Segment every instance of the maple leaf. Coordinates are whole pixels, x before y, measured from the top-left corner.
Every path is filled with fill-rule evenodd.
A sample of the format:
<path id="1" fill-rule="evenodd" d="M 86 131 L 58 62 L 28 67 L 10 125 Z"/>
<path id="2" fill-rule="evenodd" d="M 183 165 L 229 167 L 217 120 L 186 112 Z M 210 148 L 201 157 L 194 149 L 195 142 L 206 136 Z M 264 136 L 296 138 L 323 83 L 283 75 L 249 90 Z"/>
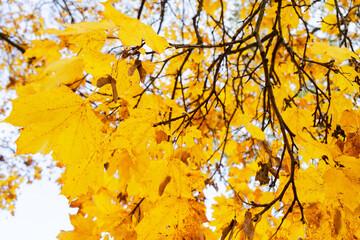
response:
<path id="1" fill-rule="evenodd" d="M 111 73 L 112 69 L 111 64 L 115 61 L 115 57 L 112 55 L 104 54 L 96 50 L 88 50 L 81 54 L 84 64 L 84 70 L 89 73 L 96 79 L 106 76 L 107 74 Z"/>
<path id="2" fill-rule="evenodd" d="M 94 221 L 88 217 L 86 218 L 80 215 L 70 215 L 71 221 L 75 228 L 75 230 L 73 231 L 62 231 L 57 237 L 58 239 L 63 240 L 74 240 L 81 239 L 85 238 L 91 240 L 97 240 L 100 238 L 101 234 Z"/>
<path id="3" fill-rule="evenodd" d="M 57 87 L 58 84 L 67 84 L 71 86 L 76 81 L 75 87 L 80 85 L 84 81 L 83 70 L 83 62 L 82 58 L 78 57 L 73 57 L 71 58 L 63 59 L 54 61 L 41 70 L 38 74 L 29 79 L 33 84 L 22 87 L 24 88 L 33 88 L 36 92 L 49 90 L 52 88 Z M 20 94 L 24 95 L 25 91 L 22 89 L 20 89 Z"/>
<path id="4" fill-rule="evenodd" d="M 337 61 L 340 63 L 347 59 L 351 59 L 352 57 L 356 59 L 360 59 L 359 58 L 355 53 L 344 47 L 340 48 L 336 46 L 331 46 L 327 43 L 323 42 L 314 42 L 316 43 L 312 43 L 312 46 L 311 51 L 315 53 L 316 54 L 318 54 L 324 58 L 328 57 Z"/>
<path id="5" fill-rule="evenodd" d="M 103 21 L 99 22 L 82 22 L 74 24 L 63 24 L 67 27 L 64 31 L 54 29 L 50 29 L 45 32 L 51 34 L 55 34 L 64 39 L 68 44 L 72 44 L 73 50 L 77 52 L 82 48 L 89 50 L 101 50 L 105 42 L 107 35 L 105 31 L 109 29 L 115 28 L 114 23 L 107 21 Z"/>
<path id="6" fill-rule="evenodd" d="M 109 232 L 112 236 L 116 236 L 120 238 L 129 239 L 136 239 L 136 233 L 134 229 L 137 223 L 134 216 L 136 211 L 140 206 L 133 202 L 128 202 L 129 207 L 125 209 L 119 202 L 115 201 L 114 191 L 110 190 L 112 187 L 116 188 L 120 186 L 115 184 L 112 176 L 108 176 L 104 178 L 108 181 L 103 183 L 109 187 L 106 189 L 101 189 L 90 196 L 94 201 L 86 201 L 89 199 L 84 199 L 83 202 L 82 210 L 87 213 L 93 218 L 97 217 L 96 218 L 96 226 L 104 232 Z M 141 199 L 138 203 L 142 203 Z"/>
<path id="7" fill-rule="evenodd" d="M 238 208 L 242 205 L 238 204 L 237 199 L 230 198 L 226 199 L 224 195 L 220 197 L 216 197 L 213 199 L 217 202 L 211 207 L 215 210 L 212 216 L 216 219 L 210 222 L 211 226 L 216 226 L 218 232 L 219 230 L 224 231 L 233 221 L 233 219 L 239 217 L 240 219 L 242 213 L 243 213 L 242 209 Z"/>
<path id="8" fill-rule="evenodd" d="M 94 170 L 98 173 L 102 173 L 103 165 L 101 158 L 94 159 L 104 136 L 101 131 L 102 122 L 95 115 L 89 104 L 66 87 L 61 87 L 50 90 L 19 98 L 13 101 L 13 105 L 14 109 L 6 121 L 16 126 L 21 126 L 21 135 L 17 141 L 17 154 L 34 154 L 38 152 L 46 154 L 52 151 L 54 159 L 67 167 L 65 175 L 68 176 L 67 180 L 70 186 L 76 186 L 73 192 L 66 192 L 66 196 L 71 194 L 72 198 L 81 193 L 85 193 L 91 184 L 88 180 L 86 175 L 91 174 L 93 176 Z"/>
<path id="9" fill-rule="evenodd" d="M 203 204 L 195 201 L 179 197 L 162 197 L 145 216 L 143 220 L 135 228 L 140 239 L 158 239 L 162 238 L 181 239 L 204 239 L 201 228 L 201 224 L 207 221 Z"/>
<path id="10" fill-rule="evenodd" d="M 343 157 L 340 159 L 342 163 L 346 164 L 344 169 L 330 169 L 324 173 L 323 178 L 325 183 L 328 183 L 324 186 L 328 197 L 329 202 L 329 196 L 333 197 L 333 201 L 337 201 L 339 200 L 347 207 L 352 211 L 355 211 L 356 208 L 360 207 L 360 203 L 359 199 L 360 193 L 359 189 L 360 185 L 358 181 L 357 173 L 356 172 L 360 169 L 360 165 L 357 160 L 351 157 Z"/>
<path id="11" fill-rule="evenodd" d="M 59 50 L 61 49 L 59 45 L 56 42 L 48 40 L 36 40 L 32 41 L 33 46 L 31 48 L 27 49 L 23 56 L 25 56 L 29 58 L 36 58 L 31 62 L 36 66 L 37 62 L 46 57 L 47 61 L 50 63 L 55 60 L 57 60 L 61 58 L 61 54 L 57 51 L 48 51 L 48 49 L 55 49 Z"/>
<path id="12" fill-rule="evenodd" d="M 62 25 L 68 27 L 63 31 L 55 29 L 51 29 L 47 30 L 47 33 L 51 34 L 62 35 L 78 35 L 83 34 L 88 32 L 99 31 L 104 31 L 108 29 L 114 28 L 116 27 L 112 22 L 106 21 L 103 21 L 99 22 L 82 22 L 74 24 L 64 24 Z"/>
<path id="13" fill-rule="evenodd" d="M 149 26 L 140 22 L 138 19 L 132 18 L 125 15 L 116 10 L 113 6 L 112 8 L 110 1 L 106 1 L 108 2 L 102 3 L 105 7 L 104 15 L 107 19 L 111 20 L 119 27 L 118 36 L 123 44 L 127 47 L 134 45 L 141 46 L 143 38 L 146 44 L 151 48 L 158 53 L 163 53 L 169 45 L 165 38 L 158 36 L 154 30 Z"/>

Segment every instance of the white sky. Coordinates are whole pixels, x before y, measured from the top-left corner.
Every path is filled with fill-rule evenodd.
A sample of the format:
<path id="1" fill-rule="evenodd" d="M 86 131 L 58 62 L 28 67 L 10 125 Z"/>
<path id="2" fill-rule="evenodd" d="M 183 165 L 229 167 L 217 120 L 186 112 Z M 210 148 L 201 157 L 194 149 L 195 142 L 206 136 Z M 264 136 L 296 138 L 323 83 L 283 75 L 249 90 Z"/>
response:
<path id="1" fill-rule="evenodd" d="M 31 184 L 22 184 L 20 188 L 14 216 L 4 211 L 0 211 L 0 239 L 13 240 L 54 240 L 60 231 L 61 230 L 72 230 L 73 228 L 70 222 L 69 213 L 75 213 L 76 210 L 68 207 L 68 201 L 65 196 L 59 195 L 60 187 L 52 180 L 44 178 L 41 180 L 35 181 Z"/>

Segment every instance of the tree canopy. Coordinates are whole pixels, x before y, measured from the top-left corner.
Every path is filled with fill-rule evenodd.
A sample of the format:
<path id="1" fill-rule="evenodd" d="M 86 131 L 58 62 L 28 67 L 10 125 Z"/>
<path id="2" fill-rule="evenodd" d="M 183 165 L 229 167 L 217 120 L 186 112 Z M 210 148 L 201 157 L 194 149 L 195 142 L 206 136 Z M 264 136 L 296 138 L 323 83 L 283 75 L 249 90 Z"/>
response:
<path id="1" fill-rule="evenodd" d="M 360 0 L 263 0 L 259 1 L 165 0 L 152 1 L 140 0 L 96 2 L 92 1 L 54 1 L 50 3 L 29 3 L 15 0 L 0 2 L 2 21 L 0 36 L 2 67 L 9 79 L 1 79 L 4 89 L 15 89 L 18 97 L 12 101 L 12 113 L 4 121 L 20 128 L 16 154 L 29 158 L 35 153 L 52 154 L 53 161 L 65 170 L 58 181 L 71 206 L 80 210 L 70 217 L 75 230 L 60 232 L 59 239 L 281 239 L 360 239 L 360 132 L 359 91 L 360 81 L 359 36 Z M 7 208 L 13 200 L 7 193 L 15 189 L 22 175 L 8 175 L 1 178 L 1 192 Z M 3 166 L 11 166 L 11 161 L 1 160 Z M 216 198 L 208 191 L 219 192 Z M 31 7 L 34 11 L 24 15 Z"/>

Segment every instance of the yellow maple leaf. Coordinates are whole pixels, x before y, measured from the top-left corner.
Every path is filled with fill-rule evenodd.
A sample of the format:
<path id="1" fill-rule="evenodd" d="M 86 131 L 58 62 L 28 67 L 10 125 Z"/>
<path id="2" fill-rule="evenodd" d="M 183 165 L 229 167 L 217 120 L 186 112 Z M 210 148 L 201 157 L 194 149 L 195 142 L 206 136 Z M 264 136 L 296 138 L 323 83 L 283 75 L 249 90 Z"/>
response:
<path id="1" fill-rule="evenodd" d="M 334 32 L 338 31 L 337 26 L 337 18 L 335 14 L 330 14 L 326 16 L 321 23 L 321 29 L 323 32 L 336 33 Z"/>
<path id="2" fill-rule="evenodd" d="M 241 214 L 243 214 L 242 208 L 241 210 L 242 204 L 240 203 L 239 205 L 238 199 L 230 198 L 226 198 L 226 197 L 222 195 L 223 196 L 215 197 L 214 199 L 217 203 L 211 206 L 214 211 L 212 215 L 212 217 L 216 219 L 211 221 L 210 224 L 211 225 L 216 227 L 216 231 L 220 231 L 221 232 L 231 221 L 237 217 L 241 218 Z"/>
<path id="3" fill-rule="evenodd" d="M 355 176 L 351 176 L 347 171 L 345 166 L 345 170 L 339 169 L 330 169 L 324 174 L 323 178 L 326 185 L 324 186 L 327 194 L 327 200 L 332 199 L 332 201 L 336 201 L 340 200 L 344 205 L 354 212 L 356 208 L 360 206 L 360 200 L 359 202 L 360 196 L 359 185 Z"/>
<path id="4" fill-rule="evenodd" d="M 206 12 L 210 15 L 214 15 L 215 17 L 215 11 L 222 7 L 222 3 L 220 1 L 206 0 L 203 3 L 203 7 Z M 223 2 L 223 4 L 228 4 L 225 2 Z"/>
<path id="5" fill-rule="evenodd" d="M 321 202 L 325 201 L 326 197 L 324 189 L 324 182 L 322 178 L 321 178 L 324 171 L 320 168 L 309 167 L 308 169 L 304 170 L 298 170 L 296 177 L 297 191 L 299 198 L 303 202 L 310 203 Z"/>
<path id="6" fill-rule="evenodd" d="M 66 87 L 60 87 L 50 90 L 19 98 L 13 101 L 13 111 L 6 121 L 16 126 L 22 126 L 20 130 L 21 134 L 19 138 L 16 142 L 18 147 L 17 154 L 34 154 L 38 152 L 45 154 L 53 150 L 53 157 L 63 165 L 67 167 L 65 174 L 68 184 L 68 188 L 75 190 L 66 194 L 75 197 L 79 194 L 86 193 L 88 186 L 92 184 L 91 179 L 94 179 L 94 174 L 103 172 L 103 164 L 97 155 L 99 151 L 99 146 L 104 136 L 101 131 L 102 123 L 95 115 L 91 107 L 80 97 Z M 93 177 L 89 179 L 87 175 L 91 175 Z"/>
<path id="7" fill-rule="evenodd" d="M 261 129 L 260 127 L 253 125 L 250 118 L 245 114 L 239 114 L 239 116 L 238 116 L 242 124 L 244 124 L 247 130 L 252 136 L 253 137 L 260 140 L 265 140 L 265 134 Z"/>
<path id="8" fill-rule="evenodd" d="M 101 235 L 101 233 L 96 226 L 95 221 L 94 221 L 88 217 L 86 218 L 81 215 L 70 215 L 71 221 L 75 228 L 75 230 L 71 231 L 61 231 L 61 232 L 57 237 L 58 239 L 63 240 L 74 240 L 83 239 L 92 240 L 96 240 L 100 239 Z"/>
<path id="9" fill-rule="evenodd" d="M 165 197 L 163 196 L 145 216 L 139 224 L 135 228 L 138 235 L 138 239 L 162 239 L 166 238 L 171 239 L 203 239 L 201 224 L 208 221 L 205 215 L 205 207 L 202 203 L 179 197 Z"/>
<path id="10" fill-rule="evenodd" d="M 351 93 L 356 92 L 358 91 L 359 87 L 357 83 L 356 84 L 356 80 L 359 76 L 359 74 L 353 67 L 345 65 L 343 65 L 339 67 L 340 72 L 334 76 L 333 80 L 336 85 L 342 90 L 346 90 Z M 337 104 L 338 106 L 342 106 L 343 105 Z M 342 101 L 346 101 L 346 98 L 343 100 Z M 342 95 L 343 97 L 343 92 Z"/>
<path id="11" fill-rule="evenodd" d="M 113 22 L 105 21 L 99 22 L 82 22 L 74 24 L 64 24 L 67 28 L 64 30 L 50 29 L 46 31 L 49 34 L 57 34 L 60 38 L 65 39 L 67 43 L 73 44 L 73 47 L 76 46 L 75 49 L 71 49 L 74 51 L 79 51 L 80 47 L 86 49 L 92 49 L 101 50 L 105 42 L 107 35 L 105 31 L 116 27 Z"/>
<path id="12" fill-rule="evenodd" d="M 82 54 L 81 55 L 82 58 L 84 63 L 84 70 L 89 73 L 94 77 L 94 81 L 101 77 L 105 76 L 107 74 L 111 73 L 112 69 L 111 65 L 115 60 L 115 56 L 101 53 L 100 51 L 92 50 L 88 50 Z"/>
<path id="13" fill-rule="evenodd" d="M 72 35 L 83 34 L 88 32 L 97 31 L 104 31 L 108 29 L 111 29 L 116 27 L 112 22 L 106 21 L 102 21 L 100 22 L 82 22 L 74 24 L 64 24 L 62 25 L 67 27 L 64 31 L 55 29 L 50 29 L 46 31 L 46 32 L 50 34 L 65 35 Z"/>
<path id="14" fill-rule="evenodd" d="M 163 53 L 169 45 L 165 38 L 158 36 L 152 27 L 140 22 L 138 19 L 129 17 L 121 13 L 114 8 L 109 1 L 108 2 L 102 3 L 105 7 L 104 15 L 107 19 L 111 20 L 119 27 L 118 36 L 123 44 L 127 47 L 134 45 L 140 46 L 142 43 L 142 39 L 144 39 L 146 44 L 151 48 L 158 53 Z"/>
<path id="15" fill-rule="evenodd" d="M 174 158 L 169 160 L 164 159 L 142 163 L 138 162 L 137 171 L 133 173 L 133 178 L 128 183 L 127 191 L 130 195 L 145 196 L 151 201 L 155 201 L 161 196 L 180 196 L 190 198 L 194 197 L 192 191 L 196 190 L 200 191 L 205 187 L 204 184 L 205 179 L 203 174 L 195 170 L 191 170 L 185 163 L 178 159 Z M 141 165 L 144 165 L 143 170 L 140 169 Z"/>
<path id="16" fill-rule="evenodd" d="M 186 133 L 184 134 L 183 141 L 187 146 L 188 147 L 192 147 L 196 144 L 194 140 L 194 139 L 198 139 L 202 137 L 201 133 L 200 129 L 199 131 L 196 127 L 189 127 L 187 128 L 186 129 Z"/>
<path id="17" fill-rule="evenodd" d="M 331 13 L 334 9 L 335 4 L 334 0 L 327 0 L 325 6 L 324 5 L 325 9 L 328 9 Z"/>
<path id="18" fill-rule="evenodd" d="M 33 40 L 35 41 L 31 41 L 33 45 L 31 48 L 27 49 L 23 56 L 25 56 L 29 58 L 33 58 L 37 59 L 32 62 L 34 65 L 39 61 L 44 58 L 50 63 L 55 60 L 56 60 L 60 59 L 61 55 L 58 51 L 60 50 L 60 48 L 59 44 L 53 41 L 47 40 Z M 48 51 L 49 49 L 53 49 L 53 51 Z"/>
<path id="19" fill-rule="evenodd" d="M 74 56 L 76 57 L 62 59 L 60 60 L 54 61 L 41 70 L 37 75 L 32 76 L 29 80 L 33 83 L 30 85 L 21 86 L 20 91 L 16 92 L 23 96 L 30 92 L 26 92 L 27 89 L 33 88 L 36 92 L 40 91 L 49 90 L 54 87 L 57 87 L 58 84 L 71 84 L 76 82 L 78 83 L 74 85 L 77 86 L 83 81 L 83 62 L 82 58 Z"/>
<path id="20" fill-rule="evenodd" d="M 342 63 L 344 60 L 353 58 L 358 59 L 360 58 L 353 52 L 347 48 L 343 47 L 342 48 L 335 46 L 330 46 L 329 43 L 323 42 L 316 42 L 311 44 L 310 43 L 311 47 L 310 46 L 309 50 L 311 53 L 319 55 L 324 60 L 333 59 L 339 63 Z"/>

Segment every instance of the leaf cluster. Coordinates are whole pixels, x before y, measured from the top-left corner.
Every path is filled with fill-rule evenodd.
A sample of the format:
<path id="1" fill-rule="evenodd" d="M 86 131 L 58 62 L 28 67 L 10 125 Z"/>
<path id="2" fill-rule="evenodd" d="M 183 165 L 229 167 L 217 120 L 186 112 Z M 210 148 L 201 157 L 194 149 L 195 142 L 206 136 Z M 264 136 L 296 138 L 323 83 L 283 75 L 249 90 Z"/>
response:
<path id="1" fill-rule="evenodd" d="M 17 154 L 52 153 L 54 160 L 66 169 L 59 181 L 62 186 L 62 194 L 68 197 L 71 206 L 80 209 L 71 219 L 75 230 L 60 233 L 58 239 L 99 239 L 104 233 L 116 239 L 295 239 L 299 238 L 360 239 L 359 136 L 359 63 L 357 37 L 359 2 L 340 0 L 316 1 L 244 1 L 240 2 L 203 0 L 175 3 L 166 0 L 159 2 L 144 1 L 121 3 L 107 1 L 100 6 L 104 11 L 93 12 L 97 21 L 78 21 L 71 9 L 67 9 L 69 22 L 64 30 L 46 29 L 47 39 L 35 40 L 24 52 L 14 43 L 7 41 L 6 45 L 19 50 L 27 60 L 25 84 L 14 81 L 19 98 L 13 100 L 13 111 L 5 121 L 21 128 Z M 213 198 L 206 193 L 210 188 L 223 193 L 216 197 L 211 220 L 206 217 L 206 201 Z M 319 7 L 321 11 L 321 25 L 317 21 Z M 215 233 L 209 229 L 208 225 L 216 227 Z"/>

